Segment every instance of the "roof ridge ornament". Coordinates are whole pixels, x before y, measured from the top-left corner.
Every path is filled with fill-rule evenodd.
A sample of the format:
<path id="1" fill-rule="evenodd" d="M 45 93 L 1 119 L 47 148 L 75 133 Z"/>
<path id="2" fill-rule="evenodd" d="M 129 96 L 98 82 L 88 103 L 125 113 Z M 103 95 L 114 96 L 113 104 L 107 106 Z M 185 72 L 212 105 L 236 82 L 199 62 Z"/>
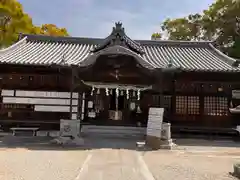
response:
<path id="1" fill-rule="evenodd" d="M 104 42 L 91 50 L 91 52 L 95 53 L 108 47 L 111 46 L 117 45 L 124 46 L 132 51 L 136 52 L 138 54 L 142 55 L 145 53 L 140 44 L 141 43 L 135 42 L 136 41 L 130 39 L 125 33 L 125 31 L 124 27 L 123 27 L 121 22 L 119 21 L 120 22 L 116 22 L 115 25 L 112 30 L 111 34 L 106 38 L 105 38 Z"/>
<path id="2" fill-rule="evenodd" d="M 113 31 L 123 31 L 124 33 L 125 29 L 122 27 L 122 23 L 120 21 L 115 23 L 115 27 L 113 27 Z"/>

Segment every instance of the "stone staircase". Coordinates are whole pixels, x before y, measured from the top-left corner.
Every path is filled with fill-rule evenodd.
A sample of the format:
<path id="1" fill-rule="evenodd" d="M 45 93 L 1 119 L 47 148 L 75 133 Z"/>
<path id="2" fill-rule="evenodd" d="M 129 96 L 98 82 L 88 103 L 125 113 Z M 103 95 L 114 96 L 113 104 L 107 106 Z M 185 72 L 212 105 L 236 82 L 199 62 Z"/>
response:
<path id="1" fill-rule="evenodd" d="M 146 128 L 144 127 L 134 127 L 116 126 L 105 126 L 87 125 L 83 125 L 81 132 L 83 136 L 92 136 L 96 137 L 121 138 L 141 138 L 145 136 L 146 132 Z"/>

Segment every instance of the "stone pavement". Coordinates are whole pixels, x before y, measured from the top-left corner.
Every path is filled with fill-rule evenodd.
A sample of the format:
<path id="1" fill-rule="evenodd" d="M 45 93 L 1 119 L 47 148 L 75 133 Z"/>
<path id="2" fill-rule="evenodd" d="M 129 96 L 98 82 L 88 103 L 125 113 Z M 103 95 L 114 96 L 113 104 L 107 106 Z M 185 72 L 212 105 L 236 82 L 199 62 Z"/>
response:
<path id="1" fill-rule="evenodd" d="M 91 153 L 85 163 L 77 177 L 76 180 L 97 180 L 95 179 L 104 180 L 126 180 L 130 179 L 133 180 L 152 180 L 154 179 L 152 175 L 146 167 L 145 163 L 139 159 L 143 157 L 141 157 L 134 151 L 123 150 L 119 149 L 120 150 L 113 149 L 111 150 L 107 149 L 104 149 L 100 150 L 96 150 L 92 152 Z"/>
<path id="2" fill-rule="evenodd" d="M 127 138 L 123 139 L 109 138 L 100 138 L 95 137 L 86 139 L 86 148 L 67 148 L 51 146 L 44 144 L 44 139 L 38 139 L 39 144 L 33 140 L 25 140 L 10 138 L 5 139 L 0 139 L 0 180 L 90 180 L 170 180 L 174 179 L 183 180 L 231 180 L 235 179 L 228 174 L 232 171 L 233 163 L 240 162 L 240 153 L 237 148 L 223 149 L 219 150 L 216 148 L 212 151 L 208 152 L 207 148 L 204 149 L 204 153 L 200 153 L 191 149 L 187 150 L 179 150 L 169 151 L 165 150 L 153 151 L 137 151 L 135 145 L 136 139 Z"/>

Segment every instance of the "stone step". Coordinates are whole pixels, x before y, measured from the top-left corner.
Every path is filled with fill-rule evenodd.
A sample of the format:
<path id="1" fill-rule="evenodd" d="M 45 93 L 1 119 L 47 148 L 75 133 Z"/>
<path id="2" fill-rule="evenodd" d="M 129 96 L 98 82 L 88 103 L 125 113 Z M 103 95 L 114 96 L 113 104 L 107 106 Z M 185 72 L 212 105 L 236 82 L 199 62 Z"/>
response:
<path id="1" fill-rule="evenodd" d="M 86 137 L 105 138 L 115 138 L 134 139 L 141 139 L 145 136 L 146 128 L 140 127 L 136 127 L 112 126 L 100 126 L 84 125 L 82 129 L 81 134 Z"/>
<path id="2" fill-rule="evenodd" d="M 99 133 L 100 134 L 126 134 L 141 135 L 145 135 L 146 131 L 146 128 L 142 127 L 133 127 L 115 126 L 100 126 L 88 125 L 84 125 L 82 128 L 81 132 L 85 134 Z"/>

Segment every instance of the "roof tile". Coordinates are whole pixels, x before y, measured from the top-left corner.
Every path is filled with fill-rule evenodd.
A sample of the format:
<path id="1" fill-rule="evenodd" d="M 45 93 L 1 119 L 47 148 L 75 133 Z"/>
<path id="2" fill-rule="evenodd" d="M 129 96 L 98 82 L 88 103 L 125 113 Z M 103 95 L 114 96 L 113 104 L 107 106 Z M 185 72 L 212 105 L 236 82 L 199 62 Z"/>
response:
<path id="1" fill-rule="evenodd" d="M 6 49 L 0 50 L 0 63 L 21 64 L 43 65 L 62 64 L 82 66 L 81 62 L 92 53 L 91 49 L 98 46 L 104 39 L 84 38 L 60 37 L 55 37 L 31 35 L 25 35 L 24 38 L 12 46 Z M 235 60 L 225 55 L 216 49 L 208 42 L 197 42 L 175 41 L 163 41 L 137 40 L 135 41 L 141 45 L 141 47 L 145 53 L 141 56 L 147 64 L 151 64 L 155 68 L 163 68 L 168 66 L 169 62 L 172 62 L 173 66 L 181 68 L 185 70 L 216 71 L 239 71 L 240 68 L 231 66 L 235 61 Z"/>

